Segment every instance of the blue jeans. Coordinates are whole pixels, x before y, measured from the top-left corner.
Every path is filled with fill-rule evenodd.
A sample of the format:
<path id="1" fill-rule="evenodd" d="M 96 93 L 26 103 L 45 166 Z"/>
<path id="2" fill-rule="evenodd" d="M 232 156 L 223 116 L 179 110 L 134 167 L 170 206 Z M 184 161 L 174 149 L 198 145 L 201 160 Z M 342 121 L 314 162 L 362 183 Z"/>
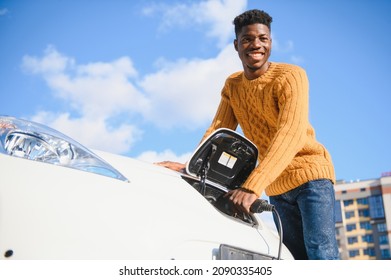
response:
<path id="1" fill-rule="evenodd" d="M 283 242 L 291 252 L 295 259 L 323 259 L 339 259 L 338 245 L 336 241 L 335 220 L 335 198 L 334 187 L 331 181 L 327 179 L 321 179 L 308 182 L 284 194 L 269 197 L 271 205 L 273 204 L 280 217 L 283 231 Z M 277 224 L 276 216 L 273 221 Z"/>

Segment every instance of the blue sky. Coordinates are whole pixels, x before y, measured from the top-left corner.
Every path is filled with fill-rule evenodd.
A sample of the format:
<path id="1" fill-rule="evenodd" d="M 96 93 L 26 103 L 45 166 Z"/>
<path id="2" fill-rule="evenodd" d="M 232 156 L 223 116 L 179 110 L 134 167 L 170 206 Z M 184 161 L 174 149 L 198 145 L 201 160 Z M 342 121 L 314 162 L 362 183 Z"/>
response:
<path id="1" fill-rule="evenodd" d="M 391 171 L 390 67 L 391 31 L 391 2 L 387 0 L 332 0 L 324 1 L 302 0 L 205 0 L 173 1 L 119 0 L 108 1 L 92 0 L 69 1 L 49 0 L 0 0 L 0 113 L 42 122 L 69 135 L 88 147 L 121 154 L 152 162 L 166 159 L 186 161 L 198 143 L 214 114 L 226 76 L 241 69 L 241 64 L 233 48 L 233 17 L 247 9 L 258 8 L 267 11 L 273 18 L 272 32 L 273 42 L 272 61 L 295 63 L 306 69 L 310 82 L 310 119 L 317 132 L 317 137 L 329 150 L 333 158 L 338 179 L 350 180 L 378 178 L 382 172 Z"/>

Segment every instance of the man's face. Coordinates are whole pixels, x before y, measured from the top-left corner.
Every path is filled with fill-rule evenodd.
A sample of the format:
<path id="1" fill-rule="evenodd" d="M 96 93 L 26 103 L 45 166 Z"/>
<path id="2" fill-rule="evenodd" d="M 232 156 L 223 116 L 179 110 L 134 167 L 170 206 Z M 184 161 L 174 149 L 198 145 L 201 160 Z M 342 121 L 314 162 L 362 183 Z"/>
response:
<path id="1" fill-rule="evenodd" d="M 245 76 L 249 79 L 253 79 L 257 78 L 267 71 L 268 65 L 268 60 L 270 56 L 271 52 L 272 43 L 270 31 L 267 26 L 262 24 L 258 23 L 244 26 L 234 41 L 234 45 L 237 52 L 242 62 L 244 70 Z"/>

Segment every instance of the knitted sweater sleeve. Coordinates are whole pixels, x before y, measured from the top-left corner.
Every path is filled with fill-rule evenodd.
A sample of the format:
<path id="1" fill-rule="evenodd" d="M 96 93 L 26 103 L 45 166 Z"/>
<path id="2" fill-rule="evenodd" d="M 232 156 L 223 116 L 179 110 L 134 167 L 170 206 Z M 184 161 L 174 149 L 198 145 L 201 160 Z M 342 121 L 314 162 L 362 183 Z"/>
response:
<path id="1" fill-rule="evenodd" d="M 276 131 L 265 154 L 257 166 L 250 175 L 242 187 L 252 191 L 260 196 L 267 186 L 271 184 L 286 168 L 304 145 L 306 140 L 306 130 L 308 126 L 308 93 L 309 89 L 308 80 L 305 71 L 300 68 L 295 68 L 276 79 L 274 87 L 278 101 L 278 109 L 279 113 L 277 123 Z"/>
<path id="2" fill-rule="evenodd" d="M 226 84 L 223 89 L 221 95 L 221 99 L 213 120 L 211 124 L 202 138 L 201 142 L 208 137 L 211 133 L 217 129 L 222 128 L 228 128 L 234 130 L 238 127 L 238 122 L 235 116 L 232 108 L 229 102 L 229 98 L 226 92 L 226 90 L 227 84 Z"/>

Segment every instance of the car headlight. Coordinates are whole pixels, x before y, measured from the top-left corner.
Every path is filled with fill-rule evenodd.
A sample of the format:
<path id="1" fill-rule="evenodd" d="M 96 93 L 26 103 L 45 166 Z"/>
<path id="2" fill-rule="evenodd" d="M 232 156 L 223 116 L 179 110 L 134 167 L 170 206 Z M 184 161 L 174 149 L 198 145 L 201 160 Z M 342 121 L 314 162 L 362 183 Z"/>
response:
<path id="1" fill-rule="evenodd" d="M 65 135 L 55 130 L 41 124 L 6 116 L 0 116 L 0 153 L 6 154 L 12 156 L 63 166 L 94 173 L 114 178 L 125 181 L 129 181 L 123 175 L 105 161 L 83 146 Z"/>

